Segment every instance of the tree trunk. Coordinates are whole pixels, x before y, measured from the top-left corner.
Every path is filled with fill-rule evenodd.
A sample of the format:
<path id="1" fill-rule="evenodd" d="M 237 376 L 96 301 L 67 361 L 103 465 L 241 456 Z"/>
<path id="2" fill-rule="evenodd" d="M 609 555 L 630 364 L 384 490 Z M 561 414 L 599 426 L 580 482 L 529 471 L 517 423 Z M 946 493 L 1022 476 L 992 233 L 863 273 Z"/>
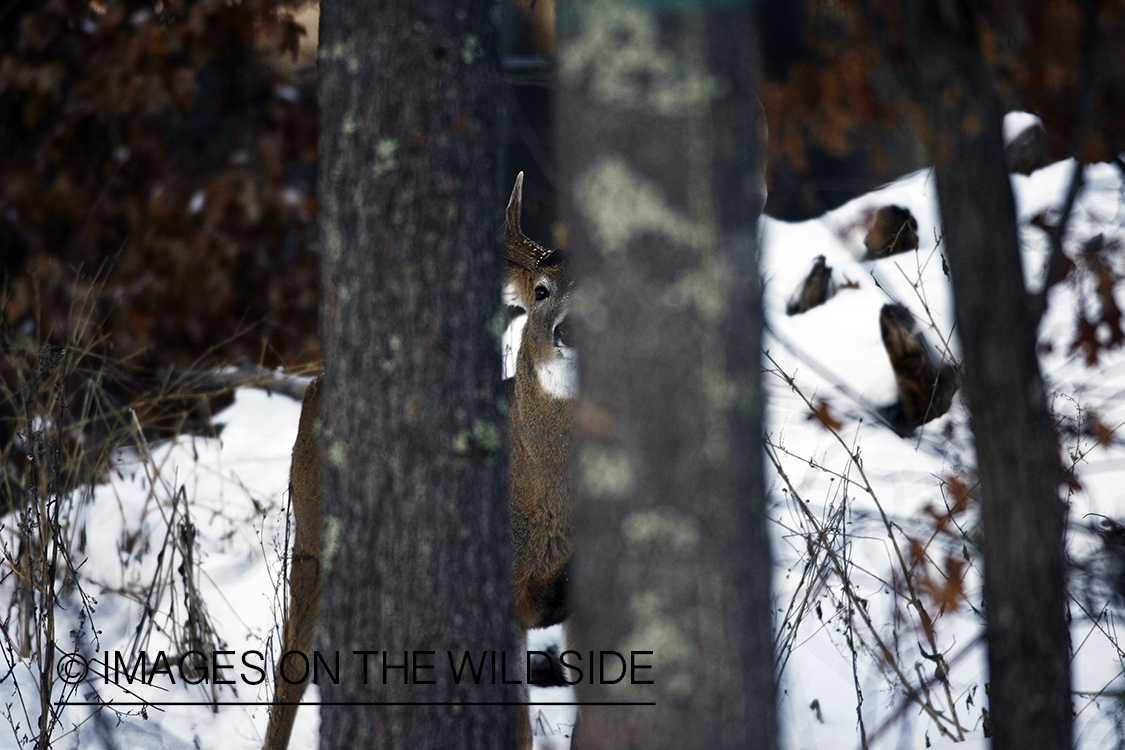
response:
<path id="1" fill-rule="evenodd" d="M 324 597 L 318 643 L 321 651 L 342 656 L 339 685 L 322 679 L 321 747 L 511 748 L 516 740 L 512 707 L 469 704 L 516 700 L 514 690 L 486 672 L 478 686 L 463 672 L 461 685 L 454 684 L 448 656 L 516 653 L 512 639 L 505 457 L 497 398 L 501 388 L 498 349 L 489 325 L 500 307 L 500 224 L 505 202 L 498 172 L 498 34 L 491 5 L 434 0 L 419 2 L 323 0 L 319 60 L 321 124 L 319 187 L 326 384 L 322 452 L 324 507 Z M 354 706 L 374 702 L 399 705 Z"/>
<path id="2" fill-rule="evenodd" d="M 619 701 L 651 705 L 583 707 L 575 746 L 621 748 L 776 748 L 777 733 L 769 591 L 771 568 L 766 528 L 761 439 L 760 338 L 762 320 L 757 270 L 757 219 L 761 208 L 760 109 L 753 92 L 753 28 L 748 10 L 662 3 L 575 2 L 560 18 L 559 157 L 566 173 L 563 187 L 579 285 L 573 309 L 579 321 L 582 393 L 576 419 L 581 434 L 577 455 L 574 598 L 569 661 L 584 670 L 578 698 L 585 703 Z M 628 671 L 619 683 L 602 684 L 602 651 L 622 653 Z M 618 677 L 620 660 L 611 655 L 604 661 L 606 681 Z"/>
<path id="3" fill-rule="evenodd" d="M 936 181 L 954 293 L 957 328 L 963 345 L 964 383 L 976 442 L 984 544 L 984 588 L 990 676 L 989 694 L 993 749 L 1036 748 L 1064 750 L 1071 747 L 1071 707 L 1069 681 L 1069 634 L 1065 617 L 1064 506 L 1059 497 L 1059 460 L 1036 353 L 1037 318 L 1025 289 L 1013 197 L 1004 159 L 999 102 L 978 47 L 974 18 L 959 5 L 915 1 L 908 17 L 916 51 L 915 80 L 933 131 Z"/>

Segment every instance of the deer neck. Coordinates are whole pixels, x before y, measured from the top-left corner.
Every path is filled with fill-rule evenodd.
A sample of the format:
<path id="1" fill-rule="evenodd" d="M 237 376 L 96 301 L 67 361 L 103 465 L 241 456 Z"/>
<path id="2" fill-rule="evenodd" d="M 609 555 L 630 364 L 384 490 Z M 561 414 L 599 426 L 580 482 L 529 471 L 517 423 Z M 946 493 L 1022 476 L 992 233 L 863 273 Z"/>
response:
<path id="1" fill-rule="evenodd" d="M 576 393 L 576 364 L 571 350 L 568 356 L 561 354 L 536 360 L 521 350 L 517 363 L 513 421 L 518 427 L 516 431 L 526 433 L 535 440 L 545 440 L 549 442 L 568 441 L 572 426 L 572 407 Z"/>

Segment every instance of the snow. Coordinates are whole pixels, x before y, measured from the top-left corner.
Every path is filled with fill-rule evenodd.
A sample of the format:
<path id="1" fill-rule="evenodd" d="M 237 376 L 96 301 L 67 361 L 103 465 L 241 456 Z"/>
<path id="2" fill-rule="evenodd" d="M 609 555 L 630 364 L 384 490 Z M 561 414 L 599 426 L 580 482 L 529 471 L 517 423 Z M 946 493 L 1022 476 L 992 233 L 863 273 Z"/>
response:
<path id="1" fill-rule="evenodd" d="M 778 629 L 783 747 L 794 750 L 860 747 L 863 734 L 872 748 L 925 747 L 985 748 L 982 708 L 988 705 L 975 513 L 970 507 L 942 531 L 933 519 L 954 501 L 956 478 L 972 477 L 972 440 L 960 395 L 948 414 L 926 425 L 912 438 L 901 438 L 879 423 L 871 411 L 894 400 L 894 377 L 879 335 L 879 309 L 892 300 L 911 309 L 935 351 L 958 357 L 932 173 L 920 170 L 815 220 L 791 224 L 764 218 L 762 270 L 768 323 L 766 376 L 768 451 L 782 470 L 769 469 L 775 564 L 775 620 Z M 129 651 L 153 579 L 165 582 L 145 648 L 150 655 L 171 648 L 169 634 L 186 620 L 181 551 L 158 558 L 166 530 L 189 518 L 199 533 L 195 561 L 202 569 L 200 595 L 225 649 L 237 653 L 276 651 L 288 464 L 301 406 L 287 397 L 244 389 L 216 420 L 226 426 L 219 439 L 186 439 L 118 456 L 111 481 L 75 498 L 73 537 L 85 533 L 80 562 L 82 589 L 97 600 L 92 623 L 81 623 L 78 593 L 65 585 L 57 615 L 60 652 L 74 651 L 70 630 L 100 631 L 93 649 Z M 1098 750 L 1123 743 L 1123 702 L 1106 693 L 1123 689 L 1122 660 L 1116 627 L 1121 610 L 1105 606 L 1105 591 L 1082 572 L 1096 569 L 1099 546 L 1086 513 L 1124 517 L 1125 455 L 1118 440 L 1101 446 L 1087 433 L 1066 438 L 1081 488 L 1071 492 L 1070 551 L 1076 563 L 1071 607 L 1076 748 Z M 72 704 L 63 710 L 54 747 L 260 748 L 268 711 L 254 705 L 176 706 L 171 702 L 208 700 L 209 690 L 165 681 L 119 689 L 97 676 L 67 699 L 84 701 L 93 689 L 103 701 L 149 700 L 163 707 L 91 719 L 89 708 Z M 1059 414 L 1079 420 L 1092 413 L 1112 428 L 1125 422 L 1125 351 L 1105 351 L 1094 368 L 1070 350 L 1076 306 L 1090 305 L 1092 280 L 1075 275 L 1053 289 L 1041 329 L 1042 361 L 1050 401 Z M 1065 161 L 1011 181 L 1017 197 L 1029 289 L 1041 290 L 1048 240 L 1030 220 L 1059 208 L 1074 166 Z M 1125 241 L 1125 184 L 1112 165 L 1091 164 L 1070 225 L 1068 254 L 1095 233 Z M 866 223 L 880 206 L 906 206 L 918 220 L 919 250 L 871 262 L 861 261 Z M 17 658 L 11 678 L 0 682 L 0 697 L 20 731 L 0 731 L 0 748 L 16 747 L 38 715 L 35 660 Z M 791 317 L 784 306 L 820 254 L 832 268 L 837 291 L 824 305 Z M 573 707 L 533 707 L 538 748 L 565 748 L 574 719 Z M 927 557 L 913 569 L 926 571 L 927 588 L 916 578 L 918 597 L 934 622 L 932 640 L 904 589 L 900 557 L 909 558 L 912 539 Z M 300 710 L 291 747 L 313 747 L 319 726 L 315 706 Z M 216 693 L 221 701 L 269 701 L 269 684 L 240 683 Z M 937 599 L 950 565 L 963 565 L 963 585 L 943 611 Z M 807 402 L 825 401 L 841 426 L 835 435 L 810 415 Z M 530 634 L 533 650 L 566 640 L 557 628 Z M 569 689 L 534 690 L 533 699 L 551 702 L 574 700 Z M 935 680 L 934 652 L 943 654 L 949 680 Z M 7 555 L 16 554 L 11 518 L 2 533 Z M 904 679 L 922 698 L 907 701 Z M 15 583 L 10 576 L 0 584 L 8 594 Z"/>
<path id="2" fill-rule="evenodd" d="M 878 310 L 895 301 L 911 309 L 934 349 L 958 357 L 948 282 L 944 277 L 932 173 L 928 170 L 907 176 L 818 219 L 798 224 L 764 220 L 763 271 L 769 327 L 765 348 L 777 363 L 766 368 L 787 373 L 809 401 L 824 400 L 841 424 L 839 440 L 808 415 L 810 407 L 779 375 L 767 375 L 769 436 L 791 489 L 776 472 L 770 486 L 774 501 L 777 617 L 784 661 L 782 715 L 784 748 L 861 747 L 863 733 L 871 747 L 985 747 L 982 710 L 987 673 L 982 639 L 981 562 L 975 542 L 975 512 L 961 514 L 963 533 L 939 534 L 926 507 L 945 508 L 940 480 L 973 470 L 972 440 L 960 395 L 948 414 L 924 426 L 913 439 L 898 438 L 874 419 L 870 407 L 890 404 L 894 393 L 893 375 L 878 336 Z M 1124 734 L 1122 701 L 1107 693 L 1122 690 L 1122 656 L 1115 624 L 1122 613 L 1089 591 L 1080 572 L 1096 559 L 1099 545 L 1086 514 L 1125 515 L 1119 488 L 1125 463 L 1118 441 L 1102 447 L 1088 434 L 1067 439 L 1066 451 L 1081 456 L 1074 470 L 1083 488 L 1069 494 L 1071 524 L 1068 542 L 1075 569 L 1071 607 L 1076 748 L 1118 747 Z M 1093 281 L 1076 274 L 1050 291 L 1050 307 L 1041 325 L 1042 367 L 1054 410 L 1073 417 L 1092 413 L 1112 428 L 1124 423 L 1125 357 L 1121 351 L 1104 352 L 1095 368 L 1070 351 L 1077 301 L 1083 290 L 1090 300 Z M 1061 162 L 1027 176 L 1013 175 L 1029 291 L 1042 290 L 1048 248 L 1046 234 L 1029 222 L 1042 211 L 1057 213 L 1075 164 Z M 1086 184 L 1070 220 L 1068 255 L 1096 233 L 1125 240 L 1122 174 L 1109 164 L 1094 164 L 1085 169 Z M 920 598 L 934 619 L 935 642 L 927 643 L 923 626 L 904 590 L 894 540 L 907 556 L 911 538 L 924 544 L 935 583 L 949 560 L 966 566 L 959 606 L 943 611 L 924 589 Z M 863 218 L 887 203 L 908 207 L 918 220 L 918 251 L 863 263 Z M 838 289 L 826 304 L 801 315 L 786 317 L 783 307 L 819 255 L 825 255 Z M 825 529 L 847 567 L 834 571 L 823 550 L 809 572 L 808 540 Z M 935 677 L 934 651 L 943 653 L 949 670 L 948 691 Z M 905 700 L 904 678 L 924 697 L 918 701 Z M 876 636 L 893 654 L 901 677 L 881 651 Z M 793 617 L 789 602 L 804 603 L 804 619 Z M 856 609 L 859 599 L 873 623 L 869 628 Z M 854 594 L 850 599 L 841 580 L 845 573 Z M 803 515 L 793 492 L 809 504 Z M 1121 265 L 1119 250 L 1109 262 Z M 847 280 L 859 288 L 839 288 Z M 921 708 L 927 702 L 936 719 Z"/>
<path id="3" fill-rule="evenodd" d="M 1006 115 L 1003 124 L 1003 137 L 1006 144 L 1020 135 L 1028 128 L 1034 125 L 1042 126 L 1042 120 L 1037 116 L 1033 114 L 1025 112 L 1011 112 Z"/>

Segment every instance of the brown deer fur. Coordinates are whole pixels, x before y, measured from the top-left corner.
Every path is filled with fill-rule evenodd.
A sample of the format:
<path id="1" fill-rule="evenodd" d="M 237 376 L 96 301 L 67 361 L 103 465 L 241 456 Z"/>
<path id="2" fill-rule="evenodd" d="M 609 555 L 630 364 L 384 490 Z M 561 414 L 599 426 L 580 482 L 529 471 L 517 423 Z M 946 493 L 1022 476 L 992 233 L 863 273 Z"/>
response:
<path id="1" fill-rule="evenodd" d="M 304 396 L 297 434 L 293 450 L 290 474 L 290 493 L 294 516 L 294 539 L 289 578 L 289 604 L 283 626 L 281 655 L 294 651 L 307 655 L 311 654 L 320 601 L 321 507 L 317 438 L 320 428 L 318 422 L 321 385 L 318 378 L 308 386 Z M 304 662 L 297 658 L 290 666 L 283 658 L 275 677 L 275 690 L 265 742 L 266 750 L 283 750 L 287 747 L 297 708 L 305 687 L 302 677 Z M 281 665 L 289 666 L 289 681 L 283 679 L 280 670 Z"/>
<path id="2" fill-rule="evenodd" d="M 566 565 L 570 556 L 570 533 L 572 490 L 569 473 L 572 420 L 571 400 L 551 391 L 547 368 L 573 369 L 573 354 L 562 337 L 569 296 L 569 282 L 561 252 L 548 252 L 522 235 L 519 225 L 523 174 L 519 175 L 506 215 L 504 248 L 508 262 L 506 294 L 529 313 L 522 335 L 510 397 L 511 450 L 510 469 L 510 513 L 513 553 L 513 598 L 517 620 L 522 628 L 545 627 L 561 621 L 566 615 L 565 599 Z"/>
<path id="3" fill-rule="evenodd" d="M 566 566 L 570 556 L 571 483 L 569 477 L 572 385 L 575 355 L 562 336 L 569 298 L 569 281 L 561 253 L 547 250 L 523 236 L 519 226 L 522 197 L 522 172 L 517 179 L 506 214 L 504 244 L 506 264 L 505 295 L 509 303 L 527 311 L 513 382 L 509 384 L 511 450 L 510 469 L 510 512 L 513 554 L 512 593 L 519 635 L 533 627 L 544 627 L 561 621 L 566 615 L 565 594 Z M 282 655 L 292 650 L 310 654 L 319 606 L 320 584 L 321 512 L 317 448 L 320 381 L 315 380 L 305 394 L 289 479 L 296 526 L 290 576 L 290 604 L 283 628 Z M 290 684 L 276 675 L 274 704 L 271 712 L 265 745 L 266 750 L 285 750 L 305 683 Z M 531 732 L 524 707 L 518 706 L 520 747 L 531 748 Z M 291 668 L 303 667 L 299 660 Z"/>

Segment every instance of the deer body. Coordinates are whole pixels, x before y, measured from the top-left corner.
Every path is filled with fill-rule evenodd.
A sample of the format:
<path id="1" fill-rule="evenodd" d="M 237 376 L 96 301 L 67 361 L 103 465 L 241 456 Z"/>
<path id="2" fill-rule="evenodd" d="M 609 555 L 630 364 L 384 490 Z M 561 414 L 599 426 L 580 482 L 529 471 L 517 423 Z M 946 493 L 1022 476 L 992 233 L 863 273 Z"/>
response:
<path id="1" fill-rule="evenodd" d="M 298 659 L 288 666 L 293 672 L 287 681 L 280 672 L 286 664 L 284 654 L 295 651 L 309 656 L 313 649 L 313 640 L 320 604 L 320 567 L 322 514 L 317 440 L 321 383 L 317 378 L 308 387 L 305 393 L 292 458 L 290 474 L 290 492 L 294 518 L 294 540 L 289 572 L 289 605 L 283 624 L 281 656 L 264 747 L 268 750 L 284 750 L 288 745 L 297 709 L 305 687 L 302 671 L 304 663 Z"/>
<path id="2" fill-rule="evenodd" d="M 539 383 L 524 384 L 517 373 L 512 406 L 510 512 L 513 558 L 513 598 L 516 616 L 522 628 L 547 627 L 563 620 L 567 614 L 565 594 L 566 564 L 570 556 L 571 493 L 568 479 L 556 484 L 543 481 L 548 476 L 567 477 L 569 468 L 571 420 L 567 402 L 559 399 L 547 409 L 528 415 L 527 394 L 520 394 L 521 388 L 543 390 Z M 535 392 L 531 397 L 536 400 L 552 398 Z"/>
<path id="3" fill-rule="evenodd" d="M 562 336 L 569 300 L 569 280 L 561 253 L 548 251 L 522 235 L 519 226 L 522 197 L 522 172 L 518 177 L 506 214 L 504 244 L 506 264 L 505 297 L 509 305 L 526 310 L 528 318 L 521 336 L 515 376 L 509 386 L 511 453 L 509 473 L 510 495 L 509 505 L 513 555 L 512 594 L 516 621 L 521 637 L 526 629 L 556 624 L 566 617 L 566 567 L 569 560 L 572 490 L 569 475 L 570 462 L 571 402 L 576 392 L 575 355 Z M 283 628 L 282 655 L 291 651 L 311 653 L 320 595 L 321 505 L 317 442 L 320 386 L 317 379 L 305 394 L 290 474 L 291 493 L 296 527 L 290 575 L 290 604 Z M 289 684 L 280 673 L 275 678 L 274 704 L 271 711 L 265 750 L 285 750 L 305 683 Z M 531 730 L 521 706 L 520 745 L 531 748 Z M 291 679 L 297 682 L 303 662 L 297 661 Z"/>

